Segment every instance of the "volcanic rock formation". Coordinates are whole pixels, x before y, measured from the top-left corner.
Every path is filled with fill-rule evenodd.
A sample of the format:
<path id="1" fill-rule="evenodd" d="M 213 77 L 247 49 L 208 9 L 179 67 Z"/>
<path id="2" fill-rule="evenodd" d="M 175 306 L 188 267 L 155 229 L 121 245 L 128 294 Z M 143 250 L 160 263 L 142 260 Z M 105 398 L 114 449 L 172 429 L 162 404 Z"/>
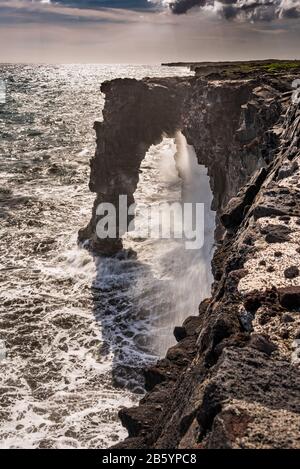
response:
<path id="1" fill-rule="evenodd" d="M 101 254 L 114 254 L 122 248 L 121 236 L 125 233 L 120 232 L 117 239 L 99 239 L 96 234 L 96 225 L 100 218 L 96 212 L 98 205 L 103 202 L 112 202 L 117 208 L 119 195 L 127 195 L 128 206 L 133 203 L 139 176 L 139 167 L 149 147 L 160 142 L 164 136 L 174 137 L 177 130 L 181 130 L 189 144 L 193 145 L 199 162 L 207 167 L 214 196 L 213 208 L 219 214 L 228 202 L 246 182 L 256 169 L 263 167 L 271 161 L 278 137 L 272 129 L 282 113 L 281 95 L 283 91 L 291 90 L 292 74 L 274 75 L 266 70 L 264 74 L 243 68 L 238 64 L 230 69 L 227 63 L 221 66 L 206 64 L 192 66 L 196 71 L 196 77 L 134 80 L 135 79 L 119 79 L 103 83 L 100 90 L 106 95 L 103 122 L 96 122 L 97 147 L 95 156 L 91 161 L 90 191 L 97 193 L 91 221 L 87 227 L 80 231 L 80 240 L 90 239 L 92 250 Z M 218 222 L 217 238 L 221 227 Z M 128 217 L 128 223 L 132 220 Z"/>
<path id="2" fill-rule="evenodd" d="M 212 265 L 215 280 L 211 297 L 200 304 L 198 317 L 190 317 L 173 331 L 179 343 L 168 351 L 166 357 L 145 372 L 146 394 L 138 407 L 120 410 L 120 417 L 130 436 L 116 447 L 123 448 L 299 448 L 300 404 L 300 278 L 299 274 L 300 254 L 300 105 L 293 92 L 291 85 L 298 73 L 286 70 L 244 73 L 237 67 L 230 73 L 219 73 L 215 64 L 211 73 L 202 73 L 200 64 L 194 77 L 175 79 L 116 80 L 102 85 L 106 100 L 103 123 L 96 124 L 97 140 L 96 156 L 91 163 L 91 190 L 97 192 L 95 206 L 102 200 L 115 200 L 120 193 L 126 193 L 131 201 L 138 181 L 139 166 L 149 146 L 159 142 L 164 135 L 172 136 L 179 129 L 194 147 L 200 164 L 207 165 L 214 197 L 213 205 L 219 215 L 216 236 L 218 243 Z M 95 207 L 91 222 L 80 234 L 81 239 L 89 239 L 93 249 L 101 253 L 112 254 L 122 247 L 121 241 L 99 241 L 95 235 L 96 218 Z"/>

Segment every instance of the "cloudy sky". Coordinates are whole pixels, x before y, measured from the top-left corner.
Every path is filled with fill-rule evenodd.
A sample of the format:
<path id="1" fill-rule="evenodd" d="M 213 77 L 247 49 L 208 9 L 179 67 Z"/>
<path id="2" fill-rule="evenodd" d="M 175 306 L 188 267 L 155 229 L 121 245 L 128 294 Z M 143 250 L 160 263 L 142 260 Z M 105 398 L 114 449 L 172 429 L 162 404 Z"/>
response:
<path id="1" fill-rule="evenodd" d="M 224 60 L 262 58 L 300 58 L 300 0 L 106 0 L 0 0 L 0 62 L 131 63 L 158 63 L 163 61 L 198 60 Z"/>

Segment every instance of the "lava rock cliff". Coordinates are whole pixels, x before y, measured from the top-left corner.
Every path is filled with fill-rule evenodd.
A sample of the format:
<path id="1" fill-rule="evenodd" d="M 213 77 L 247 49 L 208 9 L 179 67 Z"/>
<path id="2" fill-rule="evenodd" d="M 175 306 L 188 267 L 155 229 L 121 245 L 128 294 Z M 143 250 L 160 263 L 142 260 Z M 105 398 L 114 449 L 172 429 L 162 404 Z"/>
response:
<path id="1" fill-rule="evenodd" d="M 115 200 L 120 193 L 126 193 L 132 201 L 137 183 L 139 166 L 149 146 L 159 142 L 165 134 L 171 137 L 180 129 L 195 149 L 200 164 L 207 165 L 214 197 L 213 206 L 217 211 L 216 250 L 212 264 L 214 279 L 211 298 L 204 300 L 199 307 L 199 316 L 190 316 L 173 331 L 178 342 L 159 363 L 145 371 L 146 394 L 137 407 L 120 410 L 120 417 L 130 436 L 115 447 L 122 448 L 300 448 L 300 406 L 300 275 L 300 105 L 291 86 L 298 73 L 235 73 L 231 76 L 217 72 L 215 64 L 211 73 L 201 73 L 201 66 L 194 77 L 181 78 L 133 80 L 116 80 L 102 85 L 106 100 L 103 123 L 96 124 L 97 150 L 91 165 L 91 190 L 97 193 L 95 205 L 101 200 Z M 117 242 L 99 242 L 95 235 L 96 214 L 94 210 L 91 222 L 80 234 L 80 239 L 89 239 L 93 250 L 110 255 L 122 248 L 121 235 Z"/>

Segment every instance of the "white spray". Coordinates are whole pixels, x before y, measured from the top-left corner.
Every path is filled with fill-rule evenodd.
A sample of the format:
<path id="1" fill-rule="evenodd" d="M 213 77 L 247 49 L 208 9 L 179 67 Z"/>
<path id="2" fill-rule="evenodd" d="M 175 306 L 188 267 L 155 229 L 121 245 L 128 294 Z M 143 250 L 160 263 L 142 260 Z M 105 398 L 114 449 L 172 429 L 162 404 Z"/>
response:
<path id="1" fill-rule="evenodd" d="M 149 274 L 139 279 L 132 289 L 132 293 L 136 300 L 141 311 L 145 311 L 148 318 L 151 318 L 152 338 L 152 348 L 155 355 L 163 356 L 168 348 L 174 344 L 175 340 L 172 333 L 174 327 L 181 324 L 189 315 L 198 315 L 198 307 L 201 300 L 210 295 L 212 279 L 211 268 L 215 223 L 215 213 L 211 209 L 212 195 L 206 168 L 198 163 L 194 148 L 188 145 L 182 133 L 178 132 L 175 139 L 164 139 L 161 144 L 151 147 L 141 167 L 142 171 L 138 188 L 135 194 L 137 204 L 136 227 L 136 233 L 132 233 L 128 236 L 135 241 L 131 247 L 136 250 L 140 261 L 151 266 Z M 204 204 L 204 246 L 198 250 L 187 250 L 183 239 L 150 239 L 144 240 L 138 239 L 138 229 L 145 221 L 139 215 L 139 206 L 144 203 L 155 204 L 162 201 L 173 202 L 175 201 Z"/>

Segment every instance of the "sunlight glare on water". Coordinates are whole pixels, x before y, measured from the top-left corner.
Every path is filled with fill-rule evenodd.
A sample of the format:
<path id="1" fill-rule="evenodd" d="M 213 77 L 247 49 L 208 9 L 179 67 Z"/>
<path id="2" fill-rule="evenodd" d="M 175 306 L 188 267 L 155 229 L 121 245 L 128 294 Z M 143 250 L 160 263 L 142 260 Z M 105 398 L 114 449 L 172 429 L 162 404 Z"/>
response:
<path id="1" fill-rule="evenodd" d="M 6 104 L 0 104 L 0 199 L 1 231 L 0 260 L 0 338 L 7 354 L 0 362 L 0 447 L 5 448 L 106 448 L 127 436 L 116 415 L 120 407 L 135 404 L 143 391 L 140 369 L 158 358 L 173 340 L 171 332 L 174 324 L 196 311 L 186 311 L 184 302 L 174 312 L 174 266 L 179 258 L 173 248 L 161 242 L 154 244 L 149 240 L 138 240 L 128 235 L 124 242 L 138 253 L 137 259 L 95 259 L 86 251 L 77 247 L 77 232 L 89 219 L 94 196 L 88 191 L 89 159 L 95 151 L 94 120 L 101 118 L 104 98 L 99 92 L 100 82 L 117 77 L 130 77 L 186 75 L 188 70 L 164 67 L 79 65 L 55 66 L 1 65 L 0 78 L 6 83 Z M 181 187 L 174 161 L 174 142 L 165 142 L 150 149 L 144 162 L 136 197 L 138 202 L 152 200 L 158 173 L 163 174 L 160 184 L 161 194 L 166 200 L 180 197 Z M 152 341 L 153 328 L 164 336 L 162 348 Z M 180 276 L 184 278 L 186 266 L 180 256 Z M 200 302 L 201 295 L 194 298 L 195 306 Z M 185 286 L 180 295 L 184 299 Z"/>

